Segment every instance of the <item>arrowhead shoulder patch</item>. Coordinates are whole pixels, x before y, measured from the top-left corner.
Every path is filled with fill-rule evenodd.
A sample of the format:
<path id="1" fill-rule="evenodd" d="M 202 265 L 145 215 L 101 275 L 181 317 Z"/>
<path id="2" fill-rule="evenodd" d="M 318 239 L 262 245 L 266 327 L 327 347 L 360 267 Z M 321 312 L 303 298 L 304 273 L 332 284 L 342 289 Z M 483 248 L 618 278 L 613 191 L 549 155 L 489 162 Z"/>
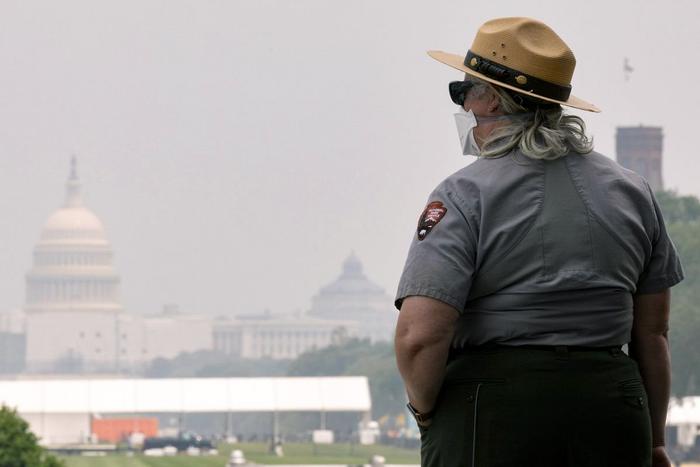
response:
<path id="1" fill-rule="evenodd" d="M 433 201 L 428 204 L 421 215 L 418 223 L 417 232 L 418 241 L 422 241 L 440 221 L 445 215 L 448 209 L 439 201 Z"/>

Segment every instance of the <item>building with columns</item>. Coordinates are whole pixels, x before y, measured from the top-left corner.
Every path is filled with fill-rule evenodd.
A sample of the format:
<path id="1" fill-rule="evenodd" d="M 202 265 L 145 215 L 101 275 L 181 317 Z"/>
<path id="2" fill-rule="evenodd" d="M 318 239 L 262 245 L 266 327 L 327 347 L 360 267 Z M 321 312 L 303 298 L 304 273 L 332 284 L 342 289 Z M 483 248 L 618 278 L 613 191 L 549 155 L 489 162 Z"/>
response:
<path id="1" fill-rule="evenodd" d="M 43 371 L 61 364 L 69 367 L 80 364 L 91 370 L 112 370 L 120 368 L 119 317 L 123 312 L 119 299 L 119 278 L 113 266 L 113 253 L 102 224 L 96 215 L 83 204 L 75 159 L 72 159 L 69 179 L 66 184 L 66 197 L 63 206 L 50 215 L 43 228 L 33 256 L 33 266 L 26 277 L 26 364 L 28 370 Z"/>
<path id="2" fill-rule="evenodd" d="M 348 334 L 347 330 L 356 324 L 351 321 L 330 321 L 311 318 L 302 314 L 273 314 L 266 312 L 261 314 L 245 315 L 238 315 L 233 319 L 214 322 L 214 348 L 234 357 L 254 359 L 266 358 L 277 359 L 292 359 L 309 350 L 326 347 L 339 340 Z"/>
<path id="3" fill-rule="evenodd" d="M 180 352 L 212 347 L 211 320 L 207 317 L 170 312 L 153 316 L 126 313 L 121 306 L 119 289 L 120 279 L 114 267 L 112 249 L 101 221 L 83 202 L 75 158 L 73 158 L 63 206 L 50 215 L 44 225 L 33 255 L 33 265 L 26 277 L 26 303 L 24 309 L 26 350 L 25 355 L 25 369 L 30 372 L 62 371 L 109 372 L 121 372 L 138 368 L 156 357 L 172 358 Z"/>
<path id="4" fill-rule="evenodd" d="M 368 279 L 364 273 L 362 264 L 355 254 L 351 253 L 342 266 L 341 274 L 331 283 L 321 288 L 313 298 L 310 312 L 291 315 L 276 315 L 268 312 L 256 315 L 238 316 L 234 319 L 214 322 L 214 348 L 227 354 L 243 358 L 293 359 L 305 351 L 326 347 L 347 337 L 367 338 L 372 341 L 392 340 L 397 317 L 392 300 L 383 289 Z"/>

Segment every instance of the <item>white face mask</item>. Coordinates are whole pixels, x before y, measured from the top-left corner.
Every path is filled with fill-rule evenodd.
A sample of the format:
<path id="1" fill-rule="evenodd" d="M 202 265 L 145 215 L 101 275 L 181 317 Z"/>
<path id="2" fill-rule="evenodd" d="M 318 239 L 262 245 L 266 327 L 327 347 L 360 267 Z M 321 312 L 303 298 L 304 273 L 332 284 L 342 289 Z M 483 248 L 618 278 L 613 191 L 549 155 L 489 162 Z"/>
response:
<path id="1" fill-rule="evenodd" d="M 466 111 L 461 107 L 458 112 L 454 114 L 461 146 L 463 151 L 463 155 L 467 155 L 480 156 L 480 149 L 474 137 L 473 130 L 478 124 L 475 116 L 471 110 Z"/>
<path id="2" fill-rule="evenodd" d="M 478 120 L 488 122 L 513 119 L 526 118 L 533 116 L 532 112 L 499 116 L 483 116 L 478 118 L 473 114 L 472 110 L 466 111 L 461 106 L 458 112 L 454 114 L 462 150 L 464 155 L 480 156 L 480 148 L 475 139 L 474 134 L 474 129 L 478 124 Z"/>

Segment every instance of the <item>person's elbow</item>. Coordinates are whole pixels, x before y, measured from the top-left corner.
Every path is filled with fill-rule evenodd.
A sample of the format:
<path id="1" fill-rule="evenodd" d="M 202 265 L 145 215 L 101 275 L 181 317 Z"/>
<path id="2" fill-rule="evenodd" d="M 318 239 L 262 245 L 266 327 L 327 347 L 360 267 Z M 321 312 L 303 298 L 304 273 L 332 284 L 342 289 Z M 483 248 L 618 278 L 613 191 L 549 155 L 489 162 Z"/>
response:
<path id="1" fill-rule="evenodd" d="M 437 330 L 429 330 L 406 327 L 401 328 L 397 327 L 394 343 L 397 353 L 401 353 L 414 355 L 427 348 L 443 345 L 451 340 L 452 334 L 446 330 L 439 331 Z"/>
<path id="2" fill-rule="evenodd" d="M 396 352 L 409 355 L 414 355 L 427 348 L 448 346 L 453 337 L 454 329 L 454 323 L 459 316 L 457 310 L 447 304 L 431 298 L 415 296 L 406 298 L 403 303 L 397 324 L 394 342 Z"/>
<path id="3" fill-rule="evenodd" d="M 647 341 L 664 340 L 668 339 L 669 325 L 659 326 L 651 328 L 634 328 L 632 332 L 632 340 L 637 342 L 642 341 Z"/>

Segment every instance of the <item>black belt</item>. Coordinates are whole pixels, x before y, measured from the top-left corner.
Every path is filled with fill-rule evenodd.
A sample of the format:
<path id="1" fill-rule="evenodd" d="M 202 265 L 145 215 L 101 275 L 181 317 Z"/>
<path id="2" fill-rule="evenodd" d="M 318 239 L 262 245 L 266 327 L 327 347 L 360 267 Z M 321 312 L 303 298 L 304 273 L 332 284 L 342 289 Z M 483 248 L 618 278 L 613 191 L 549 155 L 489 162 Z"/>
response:
<path id="1" fill-rule="evenodd" d="M 484 345 L 464 347 L 456 349 L 454 348 L 450 349 L 450 355 L 454 356 L 464 354 L 478 352 L 481 350 L 506 349 L 516 349 L 539 350 L 549 351 L 563 353 L 583 351 L 595 351 L 622 352 L 622 346 L 604 346 L 600 347 L 584 346 L 550 345 L 519 345 L 485 344 Z"/>

